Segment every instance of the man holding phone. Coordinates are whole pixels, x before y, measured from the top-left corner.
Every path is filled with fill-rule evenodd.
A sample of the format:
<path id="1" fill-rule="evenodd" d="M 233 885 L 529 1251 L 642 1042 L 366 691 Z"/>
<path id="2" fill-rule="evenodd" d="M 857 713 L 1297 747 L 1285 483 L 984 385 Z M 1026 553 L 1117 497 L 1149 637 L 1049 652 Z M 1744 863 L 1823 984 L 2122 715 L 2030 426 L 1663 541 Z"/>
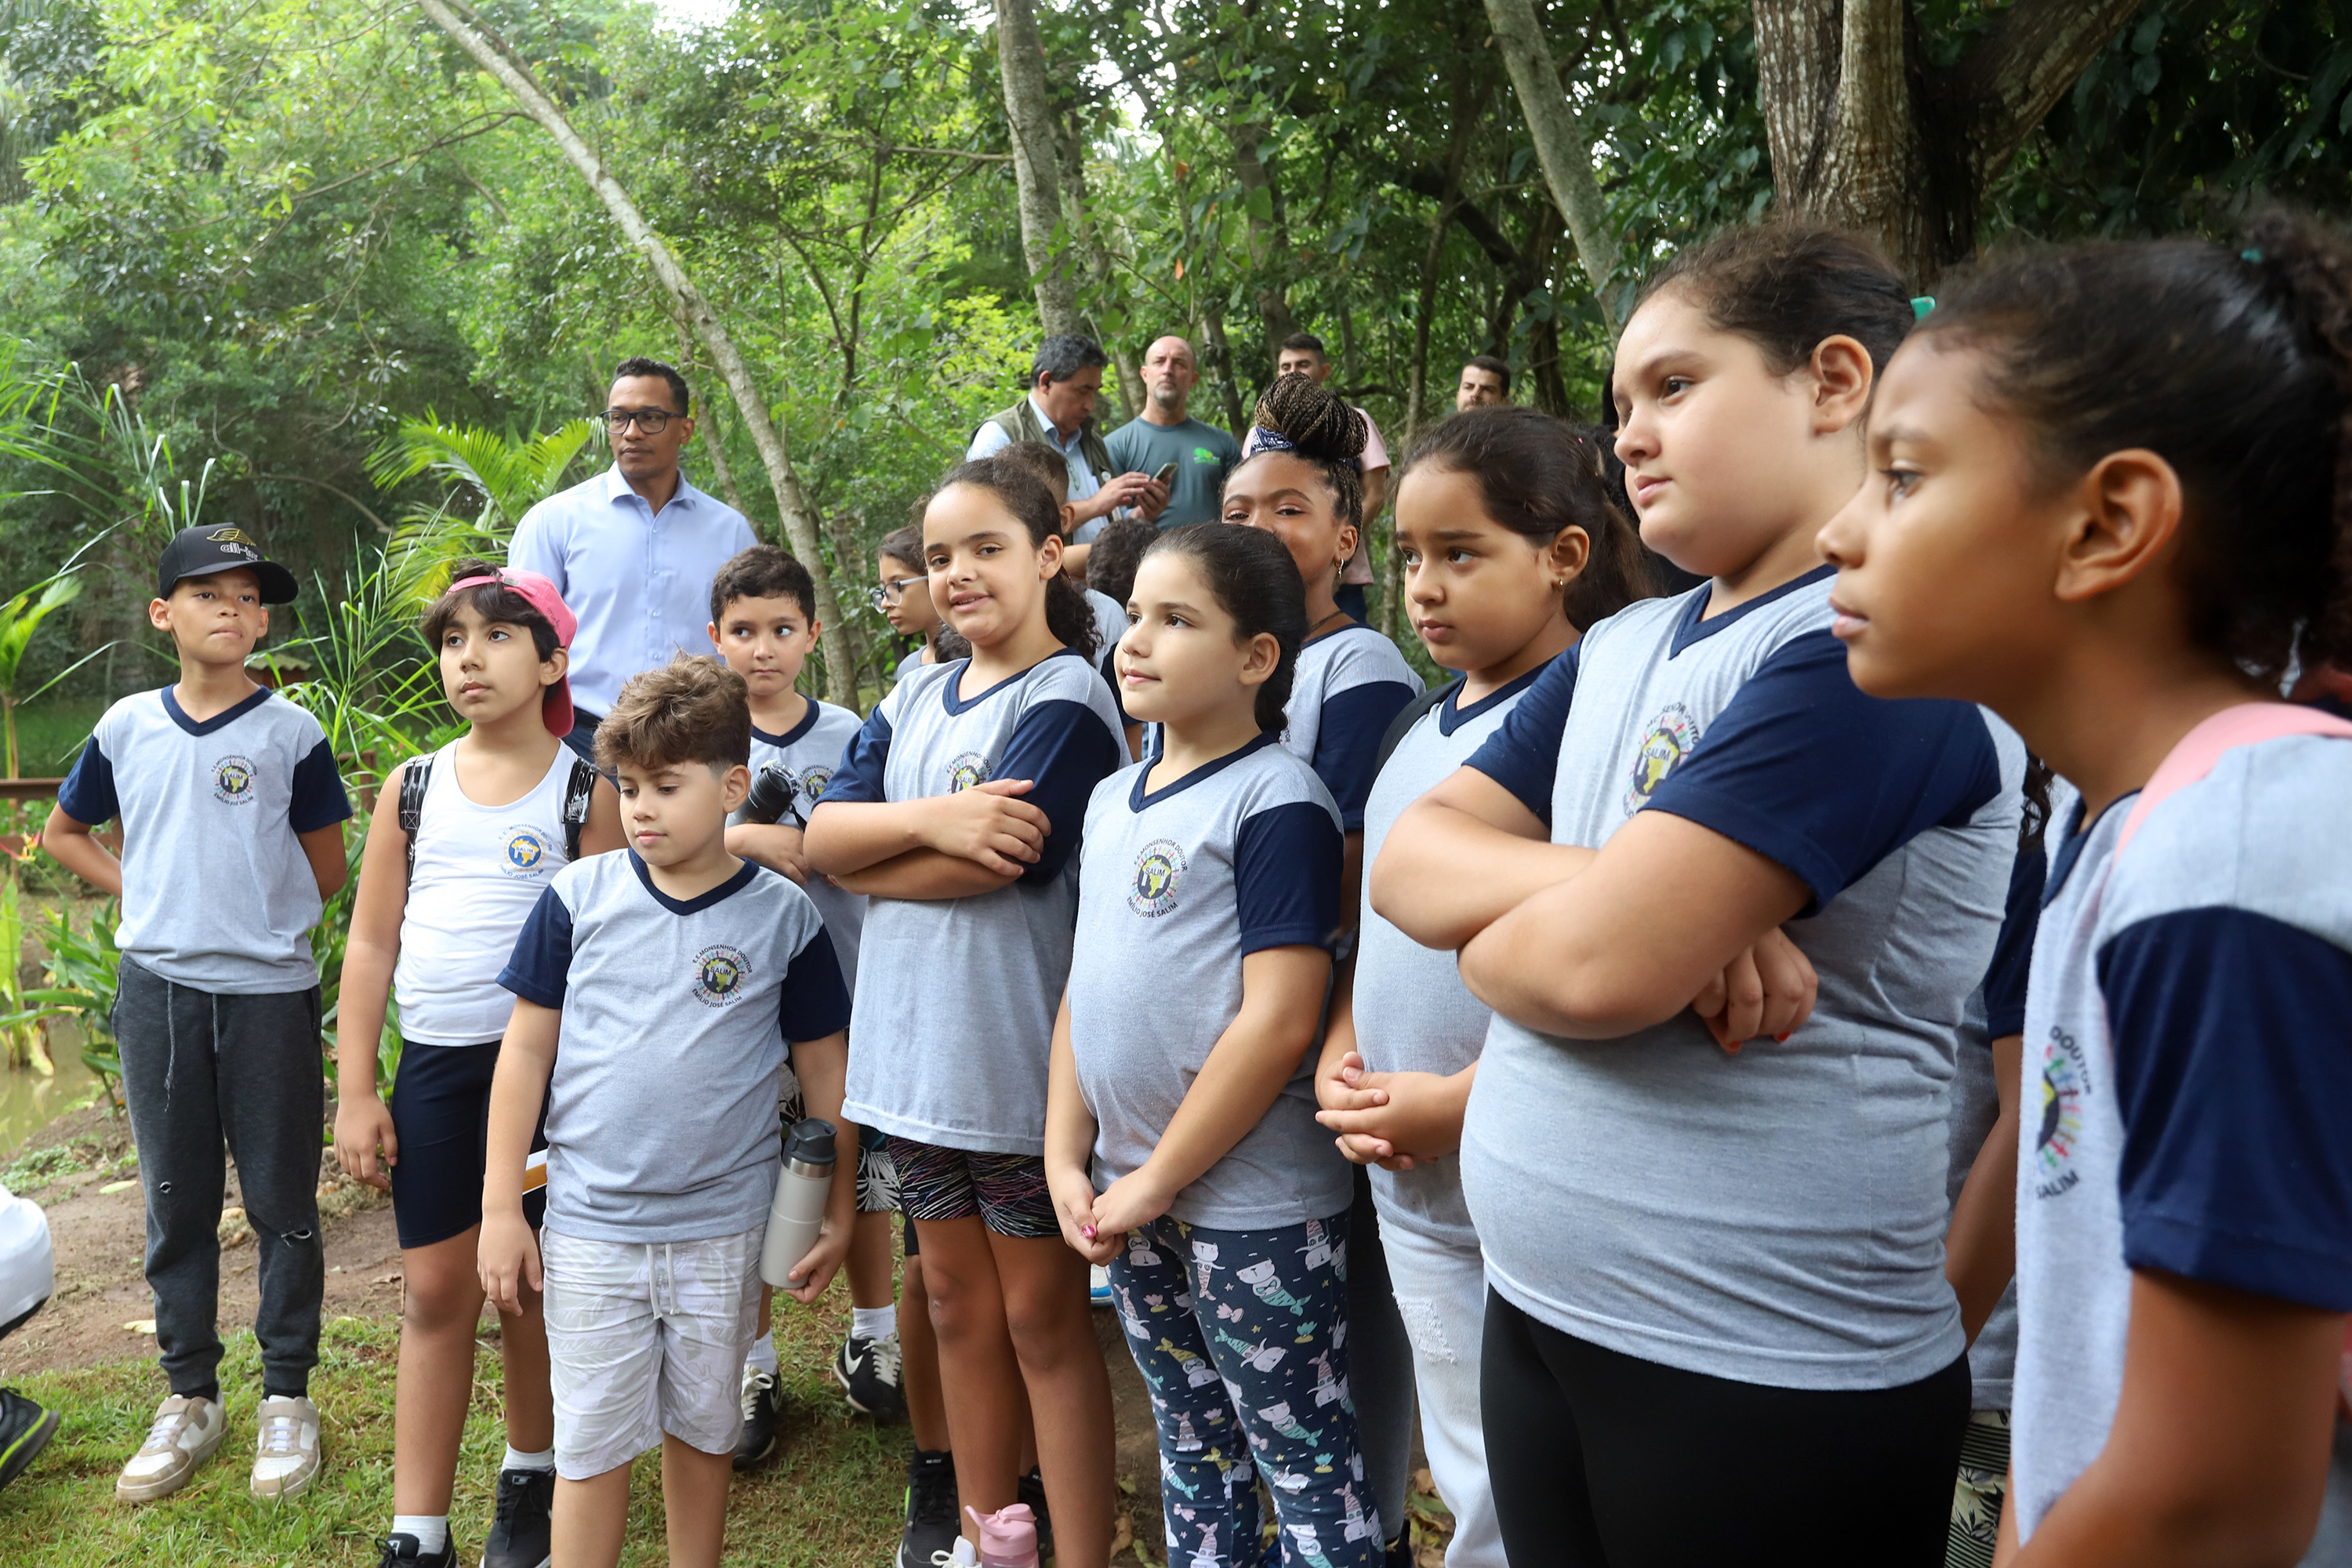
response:
<path id="1" fill-rule="evenodd" d="M 1155 340 L 1147 350 L 1142 367 L 1147 399 L 1141 415 L 1106 437 L 1107 452 L 1117 468 L 1149 474 L 1169 487 L 1170 501 L 1155 521 L 1161 530 L 1218 518 L 1223 479 L 1241 461 L 1239 446 L 1229 433 L 1188 416 L 1189 395 L 1200 378 L 1192 348 L 1184 338 L 1171 335 Z"/>

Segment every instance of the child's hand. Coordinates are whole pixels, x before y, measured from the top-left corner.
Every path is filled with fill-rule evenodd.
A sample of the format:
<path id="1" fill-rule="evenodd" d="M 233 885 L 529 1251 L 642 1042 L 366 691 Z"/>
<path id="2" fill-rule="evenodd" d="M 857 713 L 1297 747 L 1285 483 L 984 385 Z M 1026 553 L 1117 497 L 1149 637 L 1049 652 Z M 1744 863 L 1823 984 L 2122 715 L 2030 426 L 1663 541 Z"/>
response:
<path id="1" fill-rule="evenodd" d="M 945 854 L 969 859 L 1000 875 L 1017 875 L 1041 858 L 1043 844 L 1052 826 L 1043 809 L 1017 798 L 1034 787 L 1031 780 L 991 780 L 952 795 L 932 797 L 926 838 L 929 847 Z"/>
<path id="2" fill-rule="evenodd" d="M 1365 1064 L 1360 1053 L 1352 1050 L 1344 1053 L 1328 1072 L 1318 1072 L 1315 1085 L 1318 1105 L 1323 1110 L 1360 1111 L 1386 1104 L 1386 1090 L 1366 1082 Z"/>
<path id="3" fill-rule="evenodd" d="M 1328 1109 L 1318 1112 L 1318 1121 L 1339 1134 L 1340 1152 L 1356 1163 L 1377 1163 L 1391 1171 L 1402 1171 L 1459 1151 L 1468 1085 L 1466 1076 L 1444 1076 L 1424 1072 L 1370 1073 L 1361 1070 L 1351 1052 L 1338 1077 L 1360 1097 L 1379 1100 L 1364 1109 Z"/>
<path id="4" fill-rule="evenodd" d="M 341 1169 L 351 1177 L 383 1193 L 391 1190 L 385 1168 L 397 1163 L 398 1137 L 387 1108 L 379 1097 L 371 1093 L 362 1096 L 345 1096 L 339 1100 L 334 1127 L 335 1152 Z M 380 1143 L 382 1151 L 380 1167 L 378 1151 Z"/>
<path id="5" fill-rule="evenodd" d="M 1113 1182 L 1094 1202 L 1090 1222 L 1096 1241 L 1108 1244 L 1109 1251 L 1117 1251 L 1127 1233 L 1143 1226 L 1164 1215 L 1174 1194 L 1160 1190 L 1148 1165 Z M 1108 1257 L 1092 1259 L 1106 1262 Z"/>
<path id="6" fill-rule="evenodd" d="M 746 824 L 732 826 L 725 830 L 724 844 L 728 853 L 751 860 L 783 874 L 799 885 L 806 886 L 809 873 L 803 847 L 803 830 L 785 824 Z"/>
<path id="7" fill-rule="evenodd" d="M 1782 1041 L 1809 1019 L 1817 997 L 1818 978 L 1808 958 L 1777 926 L 1768 932 L 1705 985 L 1690 1005 L 1724 1052 L 1737 1056 L 1743 1043 L 1765 1035 Z"/>
<path id="8" fill-rule="evenodd" d="M 1096 1225 L 1094 1217 L 1096 1196 L 1090 1178 L 1083 1168 L 1066 1172 L 1048 1166 L 1048 1185 L 1065 1241 L 1074 1250 L 1094 1264 L 1105 1263 L 1123 1247 L 1123 1233 L 1105 1233 Z"/>
<path id="9" fill-rule="evenodd" d="M 849 1253 L 854 1227 L 837 1226 L 829 1218 L 822 1225 L 818 1239 L 789 1271 L 791 1278 L 803 1282 L 797 1286 L 779 1288 L 781 1292 L 805 1305 L 814 1304 L 845 1262 Z"/>
<path id="10" fill-rule="evenodd" d="M 543 1273 L 537 1238 L 519 1209 L 502 1214 L 485 1214 L 478 1248 L 478 1274 L 487 1296 L 502 1312 L 513 1314 L 522 1311 L 522 1287 L 537 1291 L 543 1289 Z"/>

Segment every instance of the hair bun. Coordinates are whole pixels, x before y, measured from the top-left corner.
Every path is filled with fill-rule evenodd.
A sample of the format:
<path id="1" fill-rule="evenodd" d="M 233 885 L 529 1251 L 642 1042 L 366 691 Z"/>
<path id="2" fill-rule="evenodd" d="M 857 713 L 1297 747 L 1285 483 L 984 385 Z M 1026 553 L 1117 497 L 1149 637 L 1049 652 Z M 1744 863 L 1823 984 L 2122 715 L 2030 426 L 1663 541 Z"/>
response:
<path id="1" fill-rule="evenodd" d="M 1364 419 L 1340 397 L 1303 374 L 1294 373 L 1279 376 L 1259 399 L 1252 420 L 1256 426 L 1284 437 L 1304 457 L 1328 462 L 1359 460 L 1368 441 Z"/>

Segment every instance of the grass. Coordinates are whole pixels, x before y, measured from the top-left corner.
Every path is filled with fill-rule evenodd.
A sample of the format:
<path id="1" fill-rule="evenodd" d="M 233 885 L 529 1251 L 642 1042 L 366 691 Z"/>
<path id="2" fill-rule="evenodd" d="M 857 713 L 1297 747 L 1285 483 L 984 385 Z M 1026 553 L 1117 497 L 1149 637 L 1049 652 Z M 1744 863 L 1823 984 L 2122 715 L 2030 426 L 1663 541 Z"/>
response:
<path id="1" fill-rule="evenodd" d="M 62 777 L 104 710 L 106 705 L 96 698 L 46 699 L 20 709 L 16 716 L 20 769 L 26 777 Z"/>
<path id="2" fill-rule="evenodd" d="M 392 1512 L 393 1391 L 397 1345 L 397 1321 L 344 1317 L 326 1324 L 310 1393 L 321 1410 L 326 1462 L 311 1490 L 284 1506 L 252 1499 L 246 1487 L 259 1389 L 258 1351 L 249 1332 L 231 1337 L 220 1374 L 232 1421 L 229 1437 L 185 1490 L 162 1502 L 137 1507 L 116 1502 L 113 1476 L 142 1441 L 164 1386 L 151 1359 L 30 1377 L 16 1386 L 64 1416 L 58 1435 L 28 1471 L 0 1495 L 0 1556 L 13 1568 L 94 1568 L 153 1563 L 374 1566 Z M 725 1562 L 748 1565 L 883 1564 L 895 1550 L 908 1438 L 904 1428 L 880 1428 L 849 1413 L 826 1369 L 846 1321 L 845 1293 L 835 1289 L 821 1311 L 779 1314 L 778 1344 L 787 1394 L 786 1429 L 778 1458 L 732 1489 Z M 495 1333 L 480 1354 L 451 1517 L 465 1562 L 478 1561 L 504 1439 L 499 1407 Z M 626 1565 L 666 1562 L 657 1454 L 636 1464 Z"/>

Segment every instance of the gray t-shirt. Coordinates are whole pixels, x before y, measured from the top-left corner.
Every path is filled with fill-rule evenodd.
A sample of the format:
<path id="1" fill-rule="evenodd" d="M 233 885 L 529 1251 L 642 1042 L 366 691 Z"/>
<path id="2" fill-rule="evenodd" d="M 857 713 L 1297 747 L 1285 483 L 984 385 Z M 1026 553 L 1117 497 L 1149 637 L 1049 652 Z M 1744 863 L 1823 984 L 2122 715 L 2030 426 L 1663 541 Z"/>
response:
<path id="1" fill-rule="evenodd" d="M 1370 1070 L 1455 1074 L 1479 1058 L 1493 1015 L 1464 986 L 1454 953 L 1423 948 L 1371 909 L 1368 875 L 1361 900 L 1352 997 L 1359 1051 Z M 1456 707 L 1461 684 L 1416 720 L 1378 773 L 1364 815 L 1364 866 L 1374 865 L 1388 832 L 1406 807 L 1454 772 L 1498 727 L 1540 673 L 1540 666 L 1466 708 Z M 1459 1158 L 1416 1162 L 1412 1169 L 1394 1173 L 1375 1166 L 1369 1171 L 1383 1226 L 1394 1224 L 1437 1240 L 1475 1248 L 1478 1239 L 1462 1193 Z"/>
<path id="2" fill-rule="evenodd" d="M 1948 1200 L 1956 1204 L 1999 1113 L 1998 1091 L 1983 999 L 1972 998 L 1960 1029 L 1949 1102 L 1947 1189 Z M 1973 1410 L 2010 1410 L 2017 1340 L 2016 1289 L 2013 1279 L 1969 1349 Z"/>
<path id="3" fill-rule="evenodd" d="M 1394 716 L 1423 690 L 1421 679 L 1390 639 L 1369 626 L 1349 622 L 1305 642 L 1297 658 L 1292 692 L 1286 706 L 1281 744 L 1314 769 L 1333 795 L 1348 831 L 1360 830 L 1376 768 L 1378 746 Z"/>
<path id="4" fill-rule="evenodd" d="M 915 668 L 877 704 L 841 760 L 824 802 L 903 801 L 952 793 L 997 777 L 1034 781 L 1024 799 L 1044 809 L 1051 826 L 1041 859 L 1013 884 L 953 900 L 871 899 L 864 925 L 845 1116 L 908 1140 L 969 1152 L 1041 1155 L 1052 1026 L 1069 972 L 1077 851 L 1089 795 L 1124 760 L 1110 691 L 1089 661 L 1063 650 L 968 699 L 957 694 L 969 660 Z"/>
<path id="5" fill-rule="evenodd" d="M 1988 971 L 2014 860 L 2024 748 L 2003 725 L 1963 703 L 1872 700 L 1854 689 L 1828 622 L 1828 568 L 1704 620 L 1709 588 L 1639 604 L 1597 625 L 1546 670 L 1470 764 L 1505 784 L 1564 843 L 1599 848 L 1638 810 L 1663 810 L 1719 833 L 1791 870 L 1810 891 L 1809 905 L 1784 927 L 1820 976 L 1815 1012 L 1790 1037 L 1726 1055 L 1690 1012 L 1612 1041 L 1549 1037 L 1497 1016 L 1469 1101 L 1462 1174 L 1494 1288 L 1524 1310 L 1569 1334 L 1657 1363 L 1758 1384 L 1830 1390 L 1896 1387 L 1937 1373 L 1962 1353 L 1958 1305 L 1944 1277 L 1946 1099 L 1963 1007 Z"/>
<path id="6" fill-rule="evenodd" d="M 352 812 L 321 727 L 310 712 L 264 689 L 201 723 L 187 717 L 168 687 L 123 698 L 107 710 L 58 794 L 58 805 L 71 819 L 92 826 L 121 816 L 124 839 L 119 944 L 124 955 L 173 984 L 227 995 L 304 991 L 319 982 L 309 934 L 322 912 L 317 880 L 297 836 L 348 820 Z"/>
<path id="7" fill-rule="evenodd" d="M 850 1013 L 838 963 L 814 905 L 790 879 L 747 861 L 727 883 L 686 902 L 660 893 L 635 849 L 589 857 L 560 870 L 528 919 L 499 983 L 518 995 L 563 1014 L 546 1106 L 548 1227 L 568 1236 L 616 1242 L 686 1241 L 741 1234 L 763 1223 L 781 1163 L 775 1110 L 788 1042 L 820 1039 L 845 1027 Z"/>
<path id="8" fill-rule="evenodd" d="M 1117 471 L 1154 475 L 1169 462 L 1176 465 L 1170 502 L 1155 522 L 1162 531 L 1187 524 L 1213 521 L 1220 516 L 1223 481 L 1241 461 L 1240 445 L 1226 432 L 1192 417 L 1175 426 L 1163 426 L 1138 417 L 1106 437 L 1106 447 Z"/>
<path id="9" fill-rule="evenodd" d="M 858 732 L 863 721 L 850 710 L 812 699 L 801 721 L 789 731 L 778 736 L 753 727 L 750 763 L 754 773 L 765 763 L 779 766 L 798 787 L 794 805 L 782 825 L 805 826 L 807 814 L 824 791 L 846 747 Z M 812 872 L 803 889 L 820 912 L 842 968 L 844 981 L 853 991 L 866 899 L 845 891 L 818 873 Z M 745 821 L 740 809 L 730 819 L 730 826 Z"/>
<path id="10" fill-rule="evenodd" d="M 1342 840 L 1335 806 L 1313 773 L 1264 734 L 1241 749 L 1147 793 L 1151 761 L 1127 767 L 1095 788 L 1086 818 L 1086 853 L 1068 990 L 1072 1047 L 1082 1090 L 1098 1123 L 1093 1174 L 1101 1188 L 1141 1166 L 1243 1003 L 1243 959 L 1254 952 L 1288 945 L 1328 945 L 1339 927 Z M 1268 1229 L 1336 1216 L 1350 1204 L 1352 1173 L 1316 1119 L 1311 1049 L 1263 1118 L 1211 1169 L 1176 1196 L 1167 1212 L 1186 1224 L 1234 1230 Z"/>

